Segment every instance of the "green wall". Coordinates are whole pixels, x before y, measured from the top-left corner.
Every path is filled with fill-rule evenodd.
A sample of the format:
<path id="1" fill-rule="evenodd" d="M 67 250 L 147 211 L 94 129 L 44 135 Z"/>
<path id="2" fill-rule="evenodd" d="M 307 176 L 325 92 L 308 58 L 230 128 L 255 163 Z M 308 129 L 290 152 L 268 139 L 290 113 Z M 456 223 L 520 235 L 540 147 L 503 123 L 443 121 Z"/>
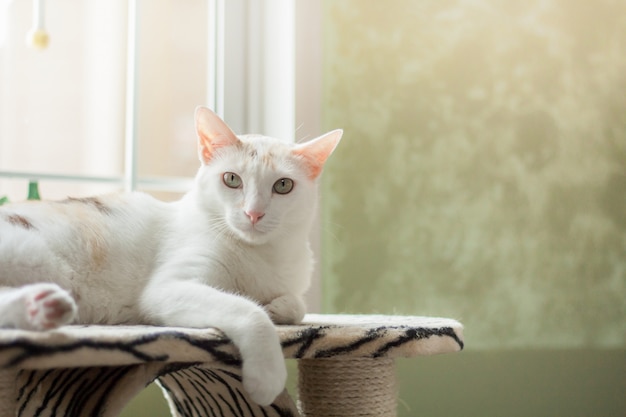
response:
<path id="1" fill-rule="evenodd" d="M 590 417 L 603 416 L 618 417 L 626 415 L 625 383 L 626 365 L 624 350 L 606 351 L 586 350 L 514 351 L 486 351 L 480 352 L 469 350 L 457 355 L 444 355 L 400 361 L 398 368 L 400 387 L 399 416 L 424 417 L 438 416 L 499 417 Z"/>
<path id="2" fill-rule="evenodd" d="M 400 407 L 401 415 L 448 416 L 453 409 L 464 415 L 586 415 L 603 416 L 626 415 L 623 393 L 626 389 L 626 10 L 625 2 L 573 0 L 517 1 L 327 0 L 324 4 L 324 128 L 344 128 L 344 139 L 325 170 L 323 188 L 323 253 L 324 307 L 326 312 L 389 313 L 454 317 L 465 323 L 467 348 L 463 353 L 435 359 L 421 358 L 403 363 L 401 373 L 405 407 Z M 580 404 L 595 405 L 593 414 Z M 450 409 L 450 396 L 460 401 Z M 490 407 L 487 398 L 494 399 L 499 406 Z"/>
<path id="3" fill-rule="evenodd" d="M 399 416 L 613 417 L 626 415 L 626 125 L 626 3 L 606 0 L 482 0 L 325 0 L 324 5 L 324 128 L 345 128 L 344 139 L 324 173 L 322 214 L 324 307 L 326 312 L 385 313 L 444 316 L 460 319 L 466 326 L 466 349 L 463 353 L 401 360 L 397 370 L 401 382 Z M 128 407 L 125 416 L 167 416 L 157 388 L 150 388 Z"/>

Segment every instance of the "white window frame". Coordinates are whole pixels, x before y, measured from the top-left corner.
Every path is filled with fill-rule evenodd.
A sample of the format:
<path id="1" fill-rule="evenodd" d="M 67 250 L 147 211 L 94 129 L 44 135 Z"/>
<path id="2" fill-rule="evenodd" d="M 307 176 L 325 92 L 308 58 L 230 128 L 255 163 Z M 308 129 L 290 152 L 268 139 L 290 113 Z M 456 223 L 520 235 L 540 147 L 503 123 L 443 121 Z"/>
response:
<path id="1" fill-rule="evenodd" d="M 237 133 L 253 132 L 295 140 L 295 3 L 280 0 L 208 0 L 208 25 L 214 29 L 209 31 L 206 104 L 227 121 Z M 184 191 L 190 188 L 190 179 L 173 177 L 139 177 L 137 167 L 137 93 L 136 89 L 138 49 L 138 16 L 141 11 L 141 0 L 128 0 L 126 90 L 125 160 L 123 176 L 101 176 L 50 174 L 42 171 L 28 172 L 0 170 L 0 177 L 36 180 L 46 180 L 113 184 L 121 186 L 128 192 L 138 189 L 168 191 Z M 224 92 L 233 90 L 233 94 L 227 98 Z M 244 51 L 244 53 L 226 53 L 227 49 L 231 51 Z M 255 67 L 257 71 L 247 71 Z"/>

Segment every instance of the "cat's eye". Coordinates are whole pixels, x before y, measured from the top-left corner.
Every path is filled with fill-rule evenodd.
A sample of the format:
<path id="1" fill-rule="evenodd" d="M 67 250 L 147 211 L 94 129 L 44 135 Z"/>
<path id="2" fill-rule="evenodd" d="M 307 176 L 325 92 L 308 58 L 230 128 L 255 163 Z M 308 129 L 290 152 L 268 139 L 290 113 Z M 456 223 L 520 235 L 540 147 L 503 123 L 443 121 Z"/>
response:
<path id="1" fill-rule="evenodd" d="M 288 178 L 282 178 L 280 179 L 274 183 L 273 187 L 273 191 L 277 193 L 278 194 L 287 194 L 292 191 L 294 185 L 293 180 L 292 180 Z"/>
<path id="2" fill-rule="evenodd" d="M 231 172 L 227 172 L 223 174 L 223 180 L 224 184 L 230 188 L 240 188 L 242 185 L 242 181 L 240 177 L 236 174 Z"/>

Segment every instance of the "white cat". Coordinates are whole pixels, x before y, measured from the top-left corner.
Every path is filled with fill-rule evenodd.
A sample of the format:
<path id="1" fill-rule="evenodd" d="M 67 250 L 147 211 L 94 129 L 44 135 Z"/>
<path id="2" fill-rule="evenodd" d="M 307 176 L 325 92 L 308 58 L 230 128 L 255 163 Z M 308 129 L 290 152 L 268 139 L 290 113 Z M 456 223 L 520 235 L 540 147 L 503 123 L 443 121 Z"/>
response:
<path id="1" fill-rule="evenodd" d="M 313 262 L 308 239 L 317 199 L 317 181 L 326 160 L 341 139 L 342 131 L 336 130 L 304 144 L 294 144 L 258 135 L 236 136 L 226 124 L 208 108 L 197 108 L 196 115 L 200 167 L 192 190 L 176 203 L 165 203 L 141 193 L 0 206 L 0 326 L 37 330 L 52 329 L 68 323 L 103 324 L 143 324 L 196 327 L 219 327 L 239 347 L 243 360 L 243 383 L 251 398 L 261 404 L 270 404 L 284 387 L 286 372 L 278 336 L 272 323 L 297 323 L 304 317 L 305 309 L 302 297 L 309 284 Z"/>

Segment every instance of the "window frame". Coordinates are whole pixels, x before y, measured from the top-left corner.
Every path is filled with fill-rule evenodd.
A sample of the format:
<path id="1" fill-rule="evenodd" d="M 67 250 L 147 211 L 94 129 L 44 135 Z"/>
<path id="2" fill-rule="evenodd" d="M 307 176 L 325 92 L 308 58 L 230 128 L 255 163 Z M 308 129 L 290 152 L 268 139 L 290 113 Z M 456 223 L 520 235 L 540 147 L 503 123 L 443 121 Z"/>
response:
<path id="1" fill-rule="evenodd" d="M 208 10 L 207 23 L 212 29 L 208 31 L 206 105 L 227 121 L 237 133 L 253 132 L 295 140 L 295 5 L 277 0 L 207 0 Z M 94 183 L 118 185 L 126 191 L 142 190 L 184 192 L 190 188 L 192 179 L 185 177 L 146 177 L 138 175 L 137 98 L 139 16 L 141 12 L 141 0 L 128 0 L 125 116 L 124 165 L 123 176 L 99 176 L 76 174 L 52 174 L 45 171 L 30 171 L 0 170 L 0 178 Z M 239 47 L 245 52 L 241 54 L 225 53 L 228 46 L 234 51 Z M 228 98 L 231 89 L 235 94 Z M 258 71 L 248 71 L 252 66 Z M 269 108 L 275 111 L 264 111 Z"/>

